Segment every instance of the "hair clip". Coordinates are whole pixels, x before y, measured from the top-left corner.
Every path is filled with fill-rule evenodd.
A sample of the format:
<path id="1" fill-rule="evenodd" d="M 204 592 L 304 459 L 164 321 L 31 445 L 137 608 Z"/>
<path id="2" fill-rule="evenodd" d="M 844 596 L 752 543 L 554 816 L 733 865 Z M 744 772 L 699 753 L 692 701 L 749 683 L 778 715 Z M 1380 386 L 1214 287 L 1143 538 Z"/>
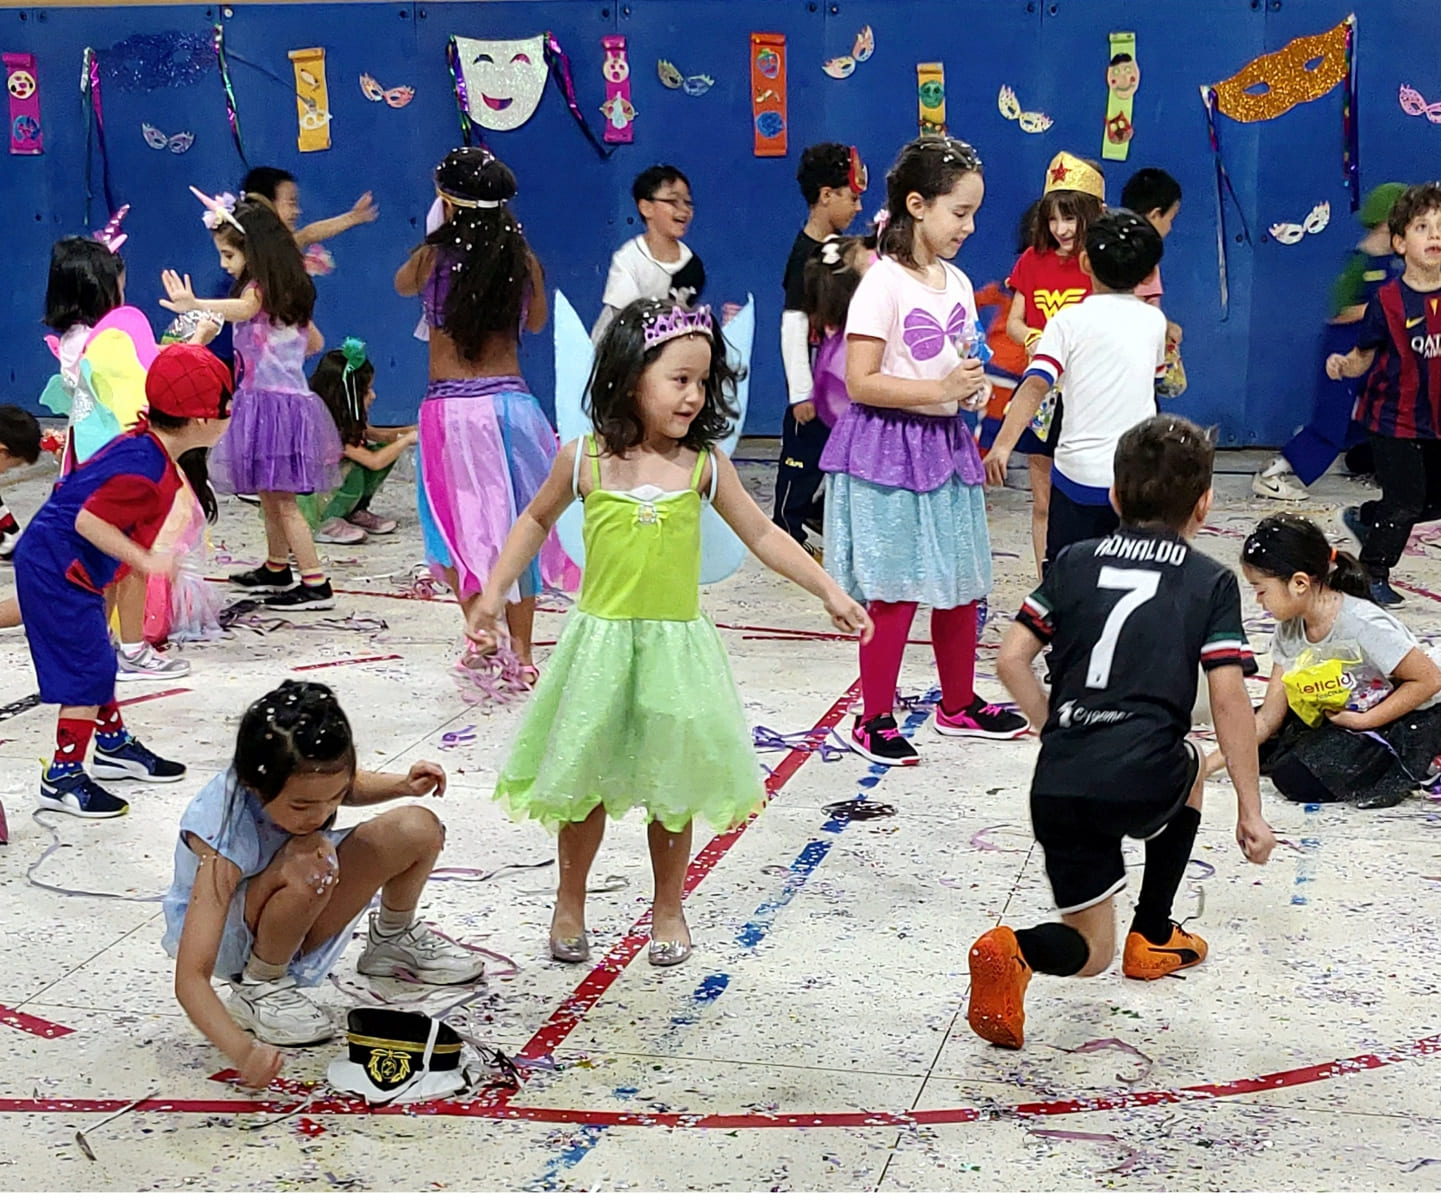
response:
<path id="1" fill-rule="evenodd" d="M 236 218 L 233 211 L 236 203 L 235 195 L 227 192 L 213 197 L 207 195 L 192 185 L 189 190 L 198 198 L 207 210 L 202 219 L 207 229 L 213 232 L 217 230 L 222 222 L 230 224 L 243 235 L 245 229 Z"/>
<path id="2" fill-rule="evenodd" d="M 113 254 L 118 253 L 119 249 L 128 240 L 128 235 L 121 233 L 120 228 L 121 224 L 130 210 L 130 204 L 124 204 L 114 213 L 104 227 L 93 234 L 94 239 L 102 244 Z"/>
<path id="3" fill-rule="evenodd" d="M 712 311 L 708 305 L 691 310 L 675 305 L 646 319 L 644 325 L 644 345 L 648 350 L 675 338 L 700 333 L 711 335 L 714 330 Z"/>

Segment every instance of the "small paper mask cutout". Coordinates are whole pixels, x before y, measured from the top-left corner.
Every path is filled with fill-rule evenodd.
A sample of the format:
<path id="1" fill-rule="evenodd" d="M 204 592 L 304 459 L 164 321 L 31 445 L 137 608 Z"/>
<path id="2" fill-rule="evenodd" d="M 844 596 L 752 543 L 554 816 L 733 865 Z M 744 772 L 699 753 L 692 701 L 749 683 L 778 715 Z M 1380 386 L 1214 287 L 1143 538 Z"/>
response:
<path id="1" fill-rule="evenodd" d="M 1023 111 L 1013 89 L 1008 86 L 1002 86 L 998 95 L 998 108 L 1002 116 L 1011 121 L 1017 121 L 1023 132 L 1034 134 L 1042 133 L 1052 127 L 1053 121 L 1049 115 L 1039 112 Z"/>
<path id="2" fill-rule="evenodd" d="M 148 123 L 142 123 L 142 134 L 148 146 L 156 150 L 168 150 L 174 154 L 184 154 L 191 148 L 195 140 L 192 132 L 186 131 L 170 136 Z"/>
<path id="3" fill-rule="evenodd" d="M 657 60 L 657 74 L 660 81 L 666 88 L 673 90 L 683 90 L 685 94 L 694 97 L 703 95 L 713 87 L 715 82 L 712 77 L 703 74 L 684 76 L 674 64 L 667 60 Z"/>
<path id="4" fill-rule="evenodd" d="M 466 89 L 467 107 L 470 117 L 484 128 L 497 131 L 513 130 L 524 124 L 534 114 L 542 97 L 549 70 L 544 51 L 545 35 L 515 40 L 483 40 L 458 36 L 454 39 Z"/>
<path id="5" fill-rule="evenodd" d="M 1430 122 L 1441 124 L 1441 102 L 1428 103 L 1419 91 L 1406 84 L 1402 84 L 1399 89 L 1399 105 L 1408 116 L 1425 116 Z"/>
<path id="6" fill-rule="evenodd" d="M 1328 201 L 1323 201 L 1315 206 L 1300 225 L 1289 223 L 1278 223 L 1270 226 L 1269 232 L 1273 239 L 1284 245 L 1292 245 L 1301 241 L 1305 236 L 1318 234 L 1328 226 L 1330 215 L 1330 205 Z"/>
<path id="7" fill-rule="evenodd" d="M 823 72 L 832 78 L 838 80 L 847 78 L 854 73 L 858 64 L 868 61 L 874 53 L 875 39 L 872 27 L 866 24 L 858 33 L 851 53 L 826 60 L 822 65 Z"/>
<path id="8" fill-rule="evenodd" d="M 414 97 L 414 89 L 404 85 L 386 89 L 371 75 L 364 73 L 359 76 L 360 87 L 366 99 L 378 103 L 383 101 L 392 108 L 402 108 L 409 104 Z"/>

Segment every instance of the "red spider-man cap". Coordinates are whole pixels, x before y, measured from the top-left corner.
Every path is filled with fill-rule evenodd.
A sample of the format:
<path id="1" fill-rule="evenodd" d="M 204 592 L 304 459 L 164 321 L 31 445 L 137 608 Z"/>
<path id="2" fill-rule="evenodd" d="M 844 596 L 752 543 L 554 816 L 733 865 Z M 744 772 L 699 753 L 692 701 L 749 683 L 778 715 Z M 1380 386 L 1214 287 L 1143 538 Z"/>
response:
<path id="1" fill-rule="evenodd" d="M 204 347 L 192 344 L 174 344 L 162 348 L 149 369 L 146 379 L 146 395 L 150 408 L 172 417 L 192 419 L 217 419 L 225 416 L 233 387 L 230 371 L 214 354 Z"/>

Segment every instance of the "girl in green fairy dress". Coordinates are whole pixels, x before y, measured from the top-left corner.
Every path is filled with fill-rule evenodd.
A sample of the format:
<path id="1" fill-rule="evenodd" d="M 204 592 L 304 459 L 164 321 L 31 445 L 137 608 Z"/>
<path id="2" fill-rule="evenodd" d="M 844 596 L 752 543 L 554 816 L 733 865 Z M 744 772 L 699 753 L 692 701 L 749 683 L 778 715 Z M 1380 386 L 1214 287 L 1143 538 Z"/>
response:
<path id="1" fill-rule="evenodd" d="M 497 785 L 496 796 L 515 816 L 535 818 L 558 830 L 560 878 L 550 934 L 550 954 L 559 961 L 581 962 L 590 956 L 584 913 L 587 874 L 603 837 L 605 820 L 636 808 L 645 812 L 654 877 L 651 964 L 664 967 L 684 962 L 692 948 L 681 900 L 696 815 L 720 830 L 740 824 L 764 803 L 763 779 L 728 661 L 715 629 L 699 608 L 702 507 L 709 502 L 762 563 L 816 595 L 838 629 L 870 638 L 869 616 L 747 494 L 732 463 L 715 445 L 728 432 L 736 377 L 709 309 L 688 310 L 667 302 L 641 299 L 624 308 L 604 336 L 588 391 L 595 434 L 564 446 L 546 483 L 519 517 L 487 582 L 468 635 L 479 644 L 493 643 L 509 590 L 541 548 L 560 514 L 578 497 L 584 505 L 585 568 L 580 598 L 542 675 Z"/>

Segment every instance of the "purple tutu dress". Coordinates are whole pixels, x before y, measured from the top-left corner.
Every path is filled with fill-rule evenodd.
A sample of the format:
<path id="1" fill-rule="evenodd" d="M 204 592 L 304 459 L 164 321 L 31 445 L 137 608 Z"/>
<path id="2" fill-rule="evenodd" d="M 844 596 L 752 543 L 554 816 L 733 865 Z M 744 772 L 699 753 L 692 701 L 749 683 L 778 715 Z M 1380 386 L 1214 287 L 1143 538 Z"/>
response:
<path id="1" fill-rule="evenodd" d="M 234 325 L 233 338 L 239 383 L 232 400 L 230 426 L 209 455 L 210 479 L 217 491 L 230 494 L 278 493 L 307 494 L 327 491 L 339 486 L 343 448 L 336 427 L 322 399 L 309 389 L 304 370 L 309 327 L 274 325 L 262 310 L 253 319 Z"/>
<path id="2" fill-rule="evenodd" d="M 524 380 L 512 376 L 432 380 L 419 410 L 417 500 L 427 562 L 433 570 L 454 569 L 462 598 L 481 592 L 514 523 L 547 479 L 558 451 L 556 434 Z M 580 571 L 563 550 L 553 529 L 535 560 L 525 569 L 508 599 L 512 602 L 539 594 L 546 585 L 572 592 L 579 586 Z M 431 329 L 441 326 L 450 276 L 444 259 L 438 262 L 423 293 L 424 317 Z"/>

